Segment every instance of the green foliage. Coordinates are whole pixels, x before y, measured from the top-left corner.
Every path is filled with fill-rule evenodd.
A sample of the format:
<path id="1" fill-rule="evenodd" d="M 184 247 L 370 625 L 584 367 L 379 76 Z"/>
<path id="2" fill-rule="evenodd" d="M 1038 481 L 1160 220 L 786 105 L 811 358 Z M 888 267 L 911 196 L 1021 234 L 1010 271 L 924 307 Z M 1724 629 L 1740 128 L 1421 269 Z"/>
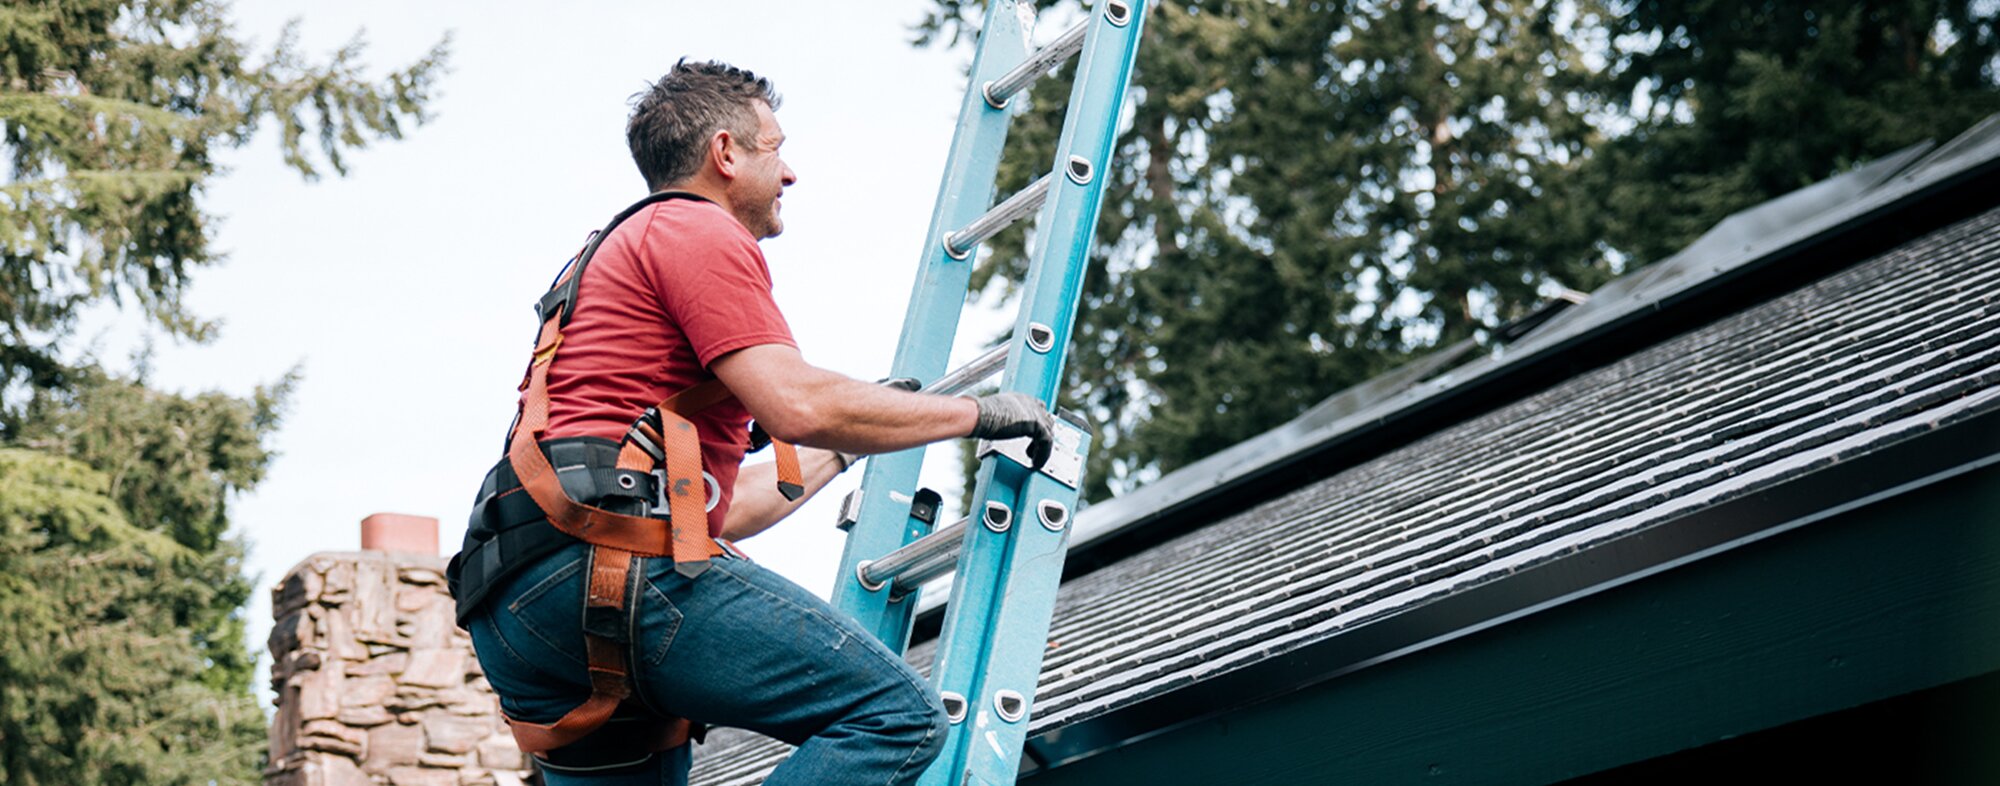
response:
<path id="1" fill-rule="evenodd" d="M 1088 496 L 1097 498 L 1266 430 L 1337 390 L 1363 380 L 1439 342 L 1464 338 L 1529 310 L 1547 286 L 1590 288 L 1609 275 L 1578 206 L 1545 198 L 1569 177 L 1597 135 L 1582 113 L 1596 101 L 1583 60 L 1591 2 L 1203 2 L 1161 2 L 1150 15 L 1135 72 L 1132 123 L 1119 137 L 1097 240 L 1102 264 L 1087 280 L 1065 390 L 1099 425 Z M 1001 190 L 1021 188 L 1048 166 L 1069 84 L 1067 71 L 1037 85 L 1012 137 Z M 975 276 L 975 285 L 1014 280 L 1025 267 L 1024 237 L 1002 236 Z M 982 3 L 942 0 L 922 35 L 957 38 L 973 26 Z M 1075 14 L 1076 3 L 1060 2 L 1054 15 Z"/>
<path id="2" fill-rule="evenodd" d="M 33 450 L 0 449 L 0 628 L 8 632 L 0 638 L 0 783 L 18 786 L 65 784 L 253 784 L 257 779 L 263 718 L 245 689 L 206 683 L 203 648 L 179 621 L 185 610 L 212 604 L 216 576 L 236 576 L 233 552 L 204 553 L 183 547 L 161 533 L 130 523 L 111 493 L 112 480 L 80 463 Z"/>
<path id="3" fill-rule="evenodd" d="M 129 522 L 204 558 L 202 592 L 174 611 L 173 623 L 188 630 L 210 664 L 202 677 L 216 687 L 248 691 L 255 666 L 244 643 L 241 612 L 254 588 L 240 572 L 243 545 L 225 539 L 227 498 L 259 482 L 271 457 L 262 440 L 277 428 L 284 401 L 296 379 L 296 373 L 244 400 L 216 392 L 187 396 L 156 391 L 137 381 L 110 376 L 95 368 L 72 369 L 69 389 L 37 391 L 20 414 L 0 420 L 14 443 L 77 460 L 109 478 L 107 492 Z"/>
<path id="4" fill-rule="evenodd" d="M 1982 0 L 1883 0 L 1836 4 L 1782 0 L 1746 3 L 1723 0 L 1644 0 L 1624 3 L 1609 29 L 1617 48 L 1607 93 L 1631 129 L 1605 146 L 1588 173 L 1588 187 L 1607 207 L 1606 241 L 1640 261 L 1658 259 L 1676 251 L 1725 216 L 1920 141 L 1949 139 L 2000 108 L 2000 36 L 1994 28 L 2000 5 Z"/>
<path id="5" fill-rule="evenodd" d="M 1066 381 L 1066 406 L 1081 407 L 1100 425 L 1086 495 L 1096 500 L 1276 426 L 1332 393 L 1443 343 L 1473 337 L 1525 313 L 1556 286 L 1589 291 L 1619 271 L 1670 255 L 1727 215 L 1924 139 L 1946 139 L 2000 109 L 1999 5 L 1988 0 L 1883 0 L 1833 4 L 1794 0 L 1326 0 L 1311 2 L 1162 0 L 1151 12 L 1134 76 L 1132 123 L 1119 137 L 1096 244 L 1100 264 L 1087 279 Z M 1050 163 L 1070 78 L 1066 70 L 1037 85 L 1011 139 L 1000 190 L 1019 189 Z M 975 274 L 975 286 L 1008 288 L 1024 269 L 1028 239 L 1021 230 L 997 238 Z M 917 42 L 969 40 L 985 4 L 974 0 L 937 0 Z M 1077 0 L 1035 0 L 1049 24 L 1063 24 L 1082 11 Z"/>
<path id="6" fill-rule="evenodd" d="M 424 120 L 422 109 L 444 65 L 445 43 L 417 62 L 372 84 L 359 73 L 360 38 L 320 65 L 301 56 L 290 28 L 266 57 L 254 62 L 223 16 L 226 4 L 201 0 L 31 0 L 0 7 L 0 141 L 10 173 L 0 192 L 0 335 L 0 382 L 61 383 L 59 344 L 82 305 L 102 301 L 136 305 L 171 335 L 199 340 L 211 335 L 213 326 L 185 310 L 181 301 L 193 270 L 217 259 L 209 244 L 213 219 L 197 205 L 203 182 L 216 171 L 215 150 L 245 144 L 266 121 L 277 124 L 287 162 L 309 179 L 323 166 L 345 173 L 343 151 L 365 146 L 372 137 L 399 138 L 406 125 Z"/>
<path id="7" fill-rule="evenodd" d="M 0 146 L 9 175 L 0 193 L 0 453 L 0 658 L 0 785 L 253 783 L 260 778 L 263 718 L 251 698 L 252 661 L 242 615 L 253 587 L 242 573 L 244 545 L 227 537 L 229 498 L 260 481 L 272 456 L 266 446 L 297 372 L 244 398 L 213 392 L 190 395 L 164 392 L 76 359 L 67 345 L 80 309 L 99 303 L 138 308 L 169 337 L 201 341 L 214 327 L 183 307 L 193 271 L 218 259 L 210 246 L 215 220 L 199 206 L 204 183 L 217 172 L 215 151 L 245 144 L 267 123 L 276 128 L 285 161 L 307 179 L 346 171 L 345 154 L 420 123 L 445 60 L 444 42 L 416 62 L 373 81 L 363 74 L 360 37 L 322 63 L 305 59 L 291 27 L 262 58 L 253 58 L 225 19 L 226 4 L 205 0 L 27 0 L 0 5 Z"/>

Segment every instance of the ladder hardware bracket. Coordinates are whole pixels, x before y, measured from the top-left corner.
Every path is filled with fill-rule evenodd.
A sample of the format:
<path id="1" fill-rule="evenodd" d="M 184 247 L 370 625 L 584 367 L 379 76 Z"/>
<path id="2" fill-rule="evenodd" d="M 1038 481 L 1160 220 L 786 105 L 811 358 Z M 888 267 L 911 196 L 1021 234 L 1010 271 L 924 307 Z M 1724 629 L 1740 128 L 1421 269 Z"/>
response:
<path id="1" fill-rule="evenodd" d="M 996 110 L 1004 110 L 1011 101 L 1011 95 L 1006 97 L 996 99 L 994 92 L 995 82 L 989 80 L 983 84 L 980 90 L 982 97 L 989 106 Z"/>
<path id="2" fill-rule="evenodd" d="M 996 714 L 1004 721 L 1010 723 L 1017 723 L 1025 717 L 1027 708 L 1027 702 L 1025 698 L 1020 692 L 1009 689 L 1004 689 L 995 693 L 994 700 Z"/>
<path id="3" fill-rule="evenodd" d="M 1068 508 L 1059 501 L 1055 500 L 1042 500 L 1037 507 L 1038 517 L 1043 527 L 1052 532 L 1061 532 L 1067 524 L 1068 516 Z"/>
<path id="4" fill-rule="evenodd" d="M 1066 417 L 1058 417 L 1055 430 L 1051 454 L 1039 472 L 1072 489 L 1078 488 L 1083 468 L 1081 446 L 1086 429 L 1079 427 Z M 1010 440 L 982 440 L 978 443 L 975 456 L 982 460 L 991 455 L 1000 455 L 1026 468 L 1033 465 L 1026 452 L 1030 441 L 1024 437 Z"/>
<path id="5" fill-rule="evenodd" d="M 1054 330 L 1047 325 L 1037 322 L 1030 322 L 1026 342 L 1029 347 L 1038 353 L 1046 354 L 1054 348 Z"/>
<path id="6" fill-rule="evenodd" d="M 985 503 L 985 507 L 982 516 L 982 523 L 990 530 L 997 533 L 1004 533 L 1011 527 L 1011 509 L 1003 503 L 989 500 Z"/>
<path id="7" fill-rule="evenodd" d="M 910 512 L 910 517 L 921 521 L 927 525 L 935 525 L 942 498 L 937 492 L 927 488 L 920 488 L 912 500 Z"/>
<path id="8" fill-rule="evenodd" d="M 944 690 L 940 695 L 941 701 L 945 709 L 948 721 L 952 724 L 956 724 L 962 722 L 966 716 L 967 702 L 964 696 L 958 693 Z"/>
<path id="9" fill-rule="evenodd" d="M 1107 21 L 1114 26 L 1122 27 L 1129 23 L 1131 16 L 1130 4 L 1124 0 L 1107 0 L 1105 14 Z"/>
<path id="10" fill-rule="evenodd" d="M 1069 157 L 1065 168 L 1066 174 L 1069 180 L 1078 185 L 1088 185 L 1093 178 L 1094 168 L 1090 161 L 1080 156 L 1074 155 Z"/>
<path id="11" fill-rule="evenodd" d="M 862 488 L 856 488 L 844 497 L 839 512 L 836 527 L 841 530 L 849 531 L 859 519 L 864 494 Z"/>
<path id="12" fill-rule="evenodd" d="M 870 581 L 868 568 L 873 564 L 873 560 L 861 560 L 856 567 L 856 578 L 863 588 L 871 592 L 878 592 L 888 585 L 886 581 Z"/>
<path id="13" fill-rule="evenodd" d="M 950 233 L 945 235 L 941 243 L 944 253 L 950 258 L 957 261 L 964 261 L 970 258 L 976 249 L 976 245 L 960 250 L 954 247 L 954 242 L 957 233 Z"/>

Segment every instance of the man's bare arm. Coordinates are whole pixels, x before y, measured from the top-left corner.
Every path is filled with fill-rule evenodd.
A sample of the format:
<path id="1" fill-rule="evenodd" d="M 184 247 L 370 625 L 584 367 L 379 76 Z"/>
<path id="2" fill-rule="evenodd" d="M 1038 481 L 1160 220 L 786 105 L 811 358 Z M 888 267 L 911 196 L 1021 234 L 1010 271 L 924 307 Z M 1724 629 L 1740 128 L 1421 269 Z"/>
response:
<path id="1" fill-rule="evenodd" d="M 894 451 L 969 435 L 978 421 L 978 407 L 971 399 L 907 392 L 851 378 L 807 364 L 794 347 L 770 343 L 734 351 L 714 361 L 709 367 L 773 437 L 796 444 L 864 454 Z"/>
<path id="2" fill-rule="evenodd" d="M 754 536 L 795 511 L 827 485 L 841 471 L 841 460 L 834 452 L 816 448 L 800 448 L 798 452 L 806 492 L 797 500 L 787 500 L 777 491 L 775 462 L 766 462 L 743 466 L 735 481 L 732 500 L 723 528 L 722 537 L 734 541 Z"/>

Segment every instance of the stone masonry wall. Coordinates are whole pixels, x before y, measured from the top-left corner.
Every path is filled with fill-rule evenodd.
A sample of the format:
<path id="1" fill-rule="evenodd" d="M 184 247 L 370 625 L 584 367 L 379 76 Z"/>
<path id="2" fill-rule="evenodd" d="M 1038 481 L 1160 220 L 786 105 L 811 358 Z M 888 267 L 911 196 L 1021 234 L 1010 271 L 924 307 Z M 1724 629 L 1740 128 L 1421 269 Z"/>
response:
<path id="1" fill-rule="evenodd" d="M 529 778 L 528 764 L 505 728 L 495 698 L 472 654 L 469 637 L 456 627 L 440 558 L 408 553 L 352 552 L 315 554 L 298 565 L 272 591 L 275 626 L 269 640 L 277 710 L 270 731 L 270 758 L 264 779 L 266 786 L 519 786 Z"/>

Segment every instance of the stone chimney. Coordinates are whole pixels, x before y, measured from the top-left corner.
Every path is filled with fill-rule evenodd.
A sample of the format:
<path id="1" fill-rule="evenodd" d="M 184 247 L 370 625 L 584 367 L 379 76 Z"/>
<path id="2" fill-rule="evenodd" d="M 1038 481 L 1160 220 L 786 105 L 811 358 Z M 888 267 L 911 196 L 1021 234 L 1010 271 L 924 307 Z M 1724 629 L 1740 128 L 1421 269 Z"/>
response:
<path id="1" fill-rule="evenodd" d="M 363 552 L 316 553 L 300 563 L 271 591 L 275 624 L 269 640 L 276 711 L 270 731 L 270 760 L 264 776 L 266 786 L 520 786 L 530 777 L 529 763 L 517 749 L 500 716 L 497 701 L 472 653 L 469 637 L 456 626 L 437 548 L 437 519 L 379 513 L 362 521 Z"/>

